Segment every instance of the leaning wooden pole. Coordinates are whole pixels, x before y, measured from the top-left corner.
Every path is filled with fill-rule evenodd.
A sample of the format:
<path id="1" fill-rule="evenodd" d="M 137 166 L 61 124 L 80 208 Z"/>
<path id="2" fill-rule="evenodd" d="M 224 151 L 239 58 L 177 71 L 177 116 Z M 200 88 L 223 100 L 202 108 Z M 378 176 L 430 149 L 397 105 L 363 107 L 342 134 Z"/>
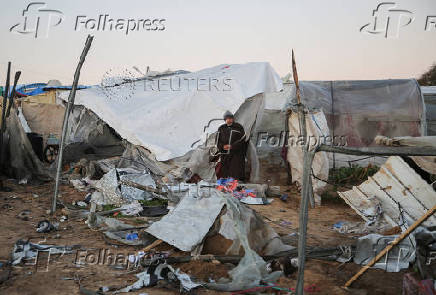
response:
<path id="1" fill-rule="evenodd" d="M 9 117 L 10 111 L 13 104 L 13 101 L 15 97 L 16 93 L 16 87 L 18 83 L 19 79 L 21 75 L 21 71 L 17 71 L 15 74 L 13 87 L 12 90 L 11 94 L 9 97 L 9 101 L 8 106 L 6 112 L 6 117 Z"/>
<path id="2" fill-rule="evenodd" d="M 297 288 L 296 286 L 297 295 L 303 295 L 304 291 L 304 271 L 306 256 L 306 237 L 308 218 L 308 211 L 309 201 L 312 195 L 311 176 L 311 168 L 313 159 L 316 151 L 309 151 L 308 148 L 307 137 L 306 122 L 304 106 L 301 101 L 299 83 L 294 53 L 292 49 L 292 63 L 293 77 L 296 89 L 298 111 L 300 130 L 300 135 L 304 138 L 303 153 L 303 165 L 302 190 L 300 203 L 299 222 L 298 256 L 298 267 Z"/>
<path id="3" fill-rule="evenodd" d="M 374 258 L 357 273 L 349 280 L 345 283 L 344 287 L 346 288 L 348 287 L 372 266 L 389 251 L 405 238 L 423 222 L 429 217 L 435 213 L 436 209 L 436 205 L 426 212 L 427 213 L 422 216 L 411 226 L 403 233 L 398 237 L 390 244 L 385 248 Z"/>
<path id="4" fill-rule="evenodd" d="M 56 205 L 59 187 L 60 177 L 62 166 L 62 159 L 65 141 L 66 136 L 68 127 L 68 121 L 70 113 L 74 104 L 75 96 L 82 66 L 84 64 L 86 56 L 91 46 L 93 40 L 93 36 L 89 35 L 88 36 L 78 64 L 75 72 L 74 77 L 72 88 L 69 95 L 66 110 L 64 115 L 62 133 L 59 151 L 57 161 L 57 167 L 55 183 L 55 189 L 52 201 L 52 205 L 51 212 L 53 215 L 56 210 Z"/>
<path id="5" fill-rule="evenodd" d="M 3 167 L 3 161 L 4 161 L 2 152 L 1 151 L 3 148 L 4 141 L 4 137 L 6 117 L 6 112 L 8 96 L 9 92 L 10 80 L 11 62 L 8 62 L 8 66 L 6 80 L 5 91 L 3 95 L 2 110 L 1 117 L 1 121 L 0 142 L 0 167 Z"/>

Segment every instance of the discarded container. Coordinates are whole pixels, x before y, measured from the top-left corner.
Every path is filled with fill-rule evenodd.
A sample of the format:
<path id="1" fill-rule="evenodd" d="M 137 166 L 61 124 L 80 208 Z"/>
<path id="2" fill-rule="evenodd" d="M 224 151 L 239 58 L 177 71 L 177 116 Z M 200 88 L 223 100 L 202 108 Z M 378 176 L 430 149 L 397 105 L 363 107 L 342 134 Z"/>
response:
<path id="1" fill-rule="evenodd" d="M 126 236 L 126 240 L 137 240 L 139 237 L 137 233 L 128 233 Z"/>

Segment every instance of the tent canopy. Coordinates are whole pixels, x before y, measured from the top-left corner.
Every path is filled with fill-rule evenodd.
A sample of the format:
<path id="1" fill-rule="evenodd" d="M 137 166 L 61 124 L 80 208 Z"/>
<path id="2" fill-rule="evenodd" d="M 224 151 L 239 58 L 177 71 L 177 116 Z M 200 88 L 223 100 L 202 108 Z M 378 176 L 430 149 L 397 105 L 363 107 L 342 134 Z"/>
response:
<path id="1" fill-rule="evenodd" d="M 165 87 L 156 90 L 156 81 L 145 80 L 132 82 L 126 87 L 113 87 L 109 89 L 100 86 L 96 86 L 76 92 L 75 104 L 82 105 L 91 110 L 116 131 L 120 136 L 133 144 L 142 146 L 150 150 L 156 157 L 157 161 L 165 161 L 185 154 L 192 149 L 193 144 L 206 138 L 205 133 L 211 134 L 217 131 L 223 113 L 227 110 L 235 113 L 246 99 L 260 93 L 280 91 L 283 87 L 279 76 L 268 63 L 260 62 L 243 64 L 221 65 L 195 72 L 175 75 L 158 80 L 157 83 L 165 83 Z M 68 93 L 60 93 L 60 99 L 67 100 Z M 191 81 L 191 86 L 186 87 L 185 81 Z M 210 124 L 212 119 L 218 119 L 214 124 Z M 210 86 L 211 82 L 218 87 Z"/>

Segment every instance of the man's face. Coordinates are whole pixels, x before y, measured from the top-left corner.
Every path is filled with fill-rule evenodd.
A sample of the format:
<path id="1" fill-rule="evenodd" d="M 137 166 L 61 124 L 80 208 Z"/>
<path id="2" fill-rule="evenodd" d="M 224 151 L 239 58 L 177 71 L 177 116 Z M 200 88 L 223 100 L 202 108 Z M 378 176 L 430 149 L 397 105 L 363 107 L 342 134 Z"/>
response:
<path id="1" fill-rule="evenodd" d="M 225 121 L 227 125 L 232 125 L 234 121 L 234 118 L 232 117 L 227 117 L 225 120 Z"/>

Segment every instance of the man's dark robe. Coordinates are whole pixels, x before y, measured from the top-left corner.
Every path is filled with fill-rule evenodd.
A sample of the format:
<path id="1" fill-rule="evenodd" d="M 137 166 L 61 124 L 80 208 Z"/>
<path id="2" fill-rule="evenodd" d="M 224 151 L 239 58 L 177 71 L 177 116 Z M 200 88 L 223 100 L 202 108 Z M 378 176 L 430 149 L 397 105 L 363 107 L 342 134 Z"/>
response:
<path id="1" fill-rule="evenodd" d="M 221 125 L 218 130 L 218 139 L 217 146 L 220 153 L 220 159 L 222 166 L 219 173 L 218 178 L 226 178 L 231 177 L 240 180 L 244 180 L 245 176 L 245 159 L 247 148 L 246 138 L 244 128 L 238 123 L 234 122 L 230 127 L 226 124 Z M 224 145 L 228 145 L 229 143 L 231 147 L 230 150 L 224 150 Z"/>

